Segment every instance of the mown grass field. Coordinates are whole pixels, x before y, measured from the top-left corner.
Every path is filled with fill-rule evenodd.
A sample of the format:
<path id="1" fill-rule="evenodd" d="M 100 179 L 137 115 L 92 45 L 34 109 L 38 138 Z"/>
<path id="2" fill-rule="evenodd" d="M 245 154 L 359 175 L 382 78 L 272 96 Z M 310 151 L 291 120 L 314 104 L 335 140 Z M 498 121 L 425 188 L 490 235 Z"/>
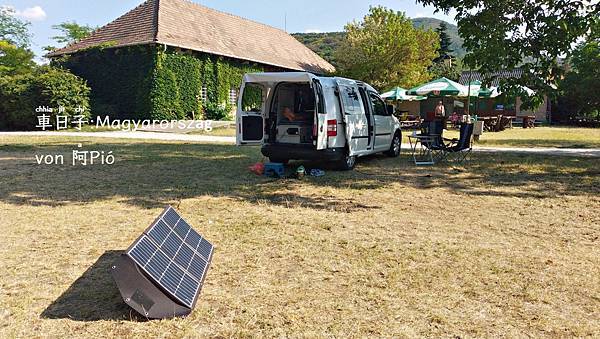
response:
<path id="1" fill-rule="evenodd" d="M 524 129 L 520 127 L 517 127 L 499 132 L 485 132 L 475 144 L 480 146 L 501 147 L 546 147 L 569 148 L 600 148 L 600 129 L 596 128 L 560 127 L 539 127 L 532 129 Z M 447 131 L 448 136 L 453 138 L 459 135 L 458 131 Z"/>
<path id="2" fill-rule="evenodd" d="M 0 337 L 278 337 L 285 336 L 326 337 L 455 337 L 595 337 L 600 336 L 600 171 L 597 158 L 480 154 L 467 166 L 414 167 L 405 155 L 393 160 L 380 155 L 361 160 L 355 172 L 337 172 L 326 169 L 326 177 L 276 180 L 252 175 L 246 167 L 262 158 L 257 149 L 221 145 L 66 138 L 0 137 L 0 322 Z M 217 245 L 212 267 L 195 311 L 188 318 L 159 321 L 140 320 L 123 302 L 109 273 L 110 265 L 168 204 L 175 206 L 197 230 Z M 64 154 L 67 160 L 79 141 L 86 150 L 114 151 L 116 165 L 84 167 L 36 165 L 35 154 Z"/>
<path id="3" fill-rule="evenodd" d="M 532 129 L 525 129 L 518 127 L 500 132 L 487 132 L 482 135 L 475 145 L 487 147 L 521 147 L 525 148 L 538 147 L 577 148 L 600 148 L 600 129 L 596 128 L 556 127 L 539 127 Z M 191 134 L 201 134 L 221 136 L 231 136 L 235 137 L 236 129 L 232 127 L 215 129 L 208 133 L 203 131 L 195 132 Z M 456 130 L 447 130 L 443 136 L 447 138 L 458 138 L 460 133 Z M 408 143 L 408 135 L 413 132 L 409 130 L 403 130 L 403 142 Z"/>

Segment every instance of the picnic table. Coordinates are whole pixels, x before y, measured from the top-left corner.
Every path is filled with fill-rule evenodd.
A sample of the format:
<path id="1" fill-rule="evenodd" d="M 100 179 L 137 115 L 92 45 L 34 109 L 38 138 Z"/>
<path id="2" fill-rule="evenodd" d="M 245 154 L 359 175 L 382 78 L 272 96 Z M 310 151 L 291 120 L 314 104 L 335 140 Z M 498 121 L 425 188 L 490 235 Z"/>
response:
<path id="1" fill-rule="evenodd" d="M 508 116 L 498 115 L 499 116 L 483 117 L 478 117 L 478 121 L 479 120 L 484 122 L 484 131 L 493 132 L 498 132 L 502 131 L 507 128 L 511 128 L 512 130 L 513 125 L 513 121 L 516 117 L 512 116 Z"/>
<path id="2" fill-rule="evenodd" d="M 484 122 L 484 131 L 490 132 L 495 131 L 495 127 L 497 123 L 498 119 L 498 117 L 497 116 L 494 116 L 490 117 L 478 117 L 478 120 Z"/>
<path id="3" fill-rule="evenodd" d="M 522 118 L 523 122 L 522 126 L 523 126 L 524 129 L 529 128 L 535 128 L 535 116 L 522 116 L 519 118 Z"/>

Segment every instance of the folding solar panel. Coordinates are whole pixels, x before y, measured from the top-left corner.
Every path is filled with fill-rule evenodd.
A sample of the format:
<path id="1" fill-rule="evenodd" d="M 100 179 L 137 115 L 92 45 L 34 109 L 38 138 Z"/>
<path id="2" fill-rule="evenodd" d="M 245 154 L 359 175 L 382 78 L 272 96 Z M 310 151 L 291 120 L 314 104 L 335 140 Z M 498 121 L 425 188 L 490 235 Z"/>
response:
<path id="1" fill-rule="evenodd" d="M 213 254 L 213 245 L 199 234 L 171 207 L 167 207 L 161 214 L 127 250 L 113 267 L 113 276 L 126 303 L 143 315 L 149 318 L 165 318 L 188 315 L 194 307 L 203 285 Z"/>

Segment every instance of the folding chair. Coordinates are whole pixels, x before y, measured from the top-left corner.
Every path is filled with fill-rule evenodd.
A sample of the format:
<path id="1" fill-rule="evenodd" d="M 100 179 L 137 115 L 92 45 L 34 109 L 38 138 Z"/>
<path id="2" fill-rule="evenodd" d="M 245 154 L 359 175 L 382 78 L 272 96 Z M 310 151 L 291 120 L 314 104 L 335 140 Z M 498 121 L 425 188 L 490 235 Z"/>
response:
<path id="1" fill-rule="evenodd" d="M 436 162 L 444 158 L 444 152 L 445 146 L 443 140 L 443 121 L 439 120 L 435 120 L 437 121 L 424 122 L 421 127 L 421 135 L 432 135 L 436 137 L 432 141 L 428 141 L 422 142 L 423 146 L 427 148 L 432 153 L 433 157 Z"/>
<path id="2" fill-rule="evenodd" d="M 449 141 L 449 143 L 444 145 L 442 152 L 442 160 L 454 160 L 460 163 L 468 159 L 472 152 L 472 140 L 473 134 L 474 124 L 463 124 L 460 129 L 460 139 L 444 139 L 445 141 Z"/>

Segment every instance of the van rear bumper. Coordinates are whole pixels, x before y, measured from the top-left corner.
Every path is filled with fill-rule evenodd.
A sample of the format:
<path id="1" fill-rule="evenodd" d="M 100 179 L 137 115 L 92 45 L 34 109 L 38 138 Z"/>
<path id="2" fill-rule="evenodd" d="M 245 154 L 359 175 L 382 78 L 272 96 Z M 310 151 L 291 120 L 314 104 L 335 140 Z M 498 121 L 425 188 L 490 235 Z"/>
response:
<path id="1" fill-rule="evenodd" d="M 344 148 L 329 148 L 322 150 L 317 150 L 311 145 L 281 144 L 269 144 L 262 146 L 261 151 L 263 155 L 270 158 L 283 159 L 303 160 L 324 161 L 338 161 L 344 158 Z"/>

